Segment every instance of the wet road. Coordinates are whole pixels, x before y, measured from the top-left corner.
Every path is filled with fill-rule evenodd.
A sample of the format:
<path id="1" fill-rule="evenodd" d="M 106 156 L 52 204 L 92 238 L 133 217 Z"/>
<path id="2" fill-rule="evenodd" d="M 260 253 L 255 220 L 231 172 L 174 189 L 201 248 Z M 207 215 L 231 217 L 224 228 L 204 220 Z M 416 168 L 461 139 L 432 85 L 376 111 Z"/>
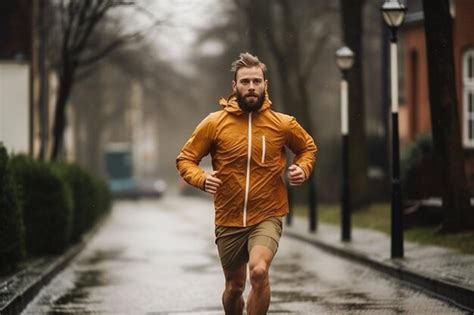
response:
<path id="1" fill-rule="evenodd" d="M 157 201 L 122 202 L 116 205 L 111 216 L 81 254 L 43 290 L 22 314 L 223 314 L 221 303 L 221 292 L 224 282 L 213 238 L 212 210 L 210 202 L 200 199 L 168 197 Z M 463 314 L 460 310 L 412 289 L 401 283 L 363 266 L 329 255 L 306 243 L 283 237 L 271 270 L 272 300 L 269 313 L 282 314 Z M 249 283 L 244 294 L 248 293 Z"/>

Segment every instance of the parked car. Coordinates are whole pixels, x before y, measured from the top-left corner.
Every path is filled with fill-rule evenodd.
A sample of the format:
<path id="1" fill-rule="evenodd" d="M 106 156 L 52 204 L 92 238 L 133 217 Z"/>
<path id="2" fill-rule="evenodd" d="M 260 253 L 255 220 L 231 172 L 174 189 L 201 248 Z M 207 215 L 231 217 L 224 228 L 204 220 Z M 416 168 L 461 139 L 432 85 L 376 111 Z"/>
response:
<path id="1" fill-rule="evenodd" d="M 166 181 L 159 179 L 141 179 L 137 180 L 131 179 L 125 180 L 110 180 L 110 187 L 112 194 L 114 198 L 123 199 L 155 198 L 161 197 L 166 190 L 167 186 Z"/>

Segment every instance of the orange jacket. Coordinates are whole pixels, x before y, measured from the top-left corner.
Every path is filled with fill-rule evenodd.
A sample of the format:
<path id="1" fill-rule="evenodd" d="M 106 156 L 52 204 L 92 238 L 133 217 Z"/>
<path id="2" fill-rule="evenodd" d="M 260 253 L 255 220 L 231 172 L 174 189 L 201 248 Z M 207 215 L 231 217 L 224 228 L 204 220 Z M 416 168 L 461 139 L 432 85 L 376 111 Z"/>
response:
<path id="1" fill-rule="evenodd" d="M 270 110 L 271 102 L 267 96 L 259 112 L 248 113 L 241 110 L 234 96 L 229 101 L 221 97 L 220 102 L 223 110 L 209 114 L 198 126 L 182 149 L 176 160 L 177 168 L 184 180 L 190 184 L 204 190 L 204 185 L 207 174 L 198 166 L 201 159 L 209 153 L 211 154 L 213 170 L 218 171 L 217 177 L 223 182 L 214 196 L 215 212 L 215 224 L 221 226 L 245 227 L 257 224 L 271 216 L 282 216 L 288 214 L 288 201 L 284 178 L 286 163 L 285 145 L 295 153 L 294 163 L 302 168 L 307 178 L 312 171 L 317 149 L 312 138 L 297 122 L 294 117 Z"/>

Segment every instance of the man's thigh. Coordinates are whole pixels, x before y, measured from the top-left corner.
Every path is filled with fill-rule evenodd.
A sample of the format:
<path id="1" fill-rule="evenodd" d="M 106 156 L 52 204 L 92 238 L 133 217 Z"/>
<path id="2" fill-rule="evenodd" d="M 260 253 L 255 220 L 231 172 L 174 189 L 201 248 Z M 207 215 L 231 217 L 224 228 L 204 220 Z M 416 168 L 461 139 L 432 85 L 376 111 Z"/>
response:
<path id="1" fill-rule="evenodd" d="M 219 255 L 223 269 L 229 271 L 235 270 L 249 262 L 249 257 L 252 250 L 256 245 L 262 246 L 270 250 L 273 257 L 276 253 L 278 247 L 278 243 L 282 232 L 282 217 L 271 217 L 254 226 L 244 228 L 224 227 L 216 226 L 215 235 L 216 233 L 216 242 L 218 249 Z"/>
<path id="2" fill-rule="evenodd" d="M 222 267 L 226 271 L 233 271 L 238 269 L 247 263 L 249 258 L 247 247 L 249 234 L 251 230 L 250 228 L 245 228 L 223 227 L 217 226 L 215 231 L 216 233 L 216 243 Z"/>
<path id="3" fill-rule="evenodd" d="M 254 246 L 263 247 L 271 251 L 272 255 L 270 256 L 273 257 L 276 253 L 279 245 L 279 241 L 282 233 L 282 217 L 270 217 L 257 225 L 252 231 L 249 236 L 248 245 L 248 251 L 251 257 Z M 261 252 L 261 249 L 256 252 Z"/>

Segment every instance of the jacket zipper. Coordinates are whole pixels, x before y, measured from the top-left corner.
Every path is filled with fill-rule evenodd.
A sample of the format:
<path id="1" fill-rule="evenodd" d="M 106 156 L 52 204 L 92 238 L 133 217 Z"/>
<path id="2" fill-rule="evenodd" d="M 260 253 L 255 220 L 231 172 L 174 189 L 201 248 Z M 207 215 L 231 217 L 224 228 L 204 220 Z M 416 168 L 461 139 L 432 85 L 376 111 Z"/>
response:
<path id="1" fill-rule="evenodd" d="M 245 191 L 245 195 L 243 213 L 243 226 L 246 227 L 247 215 L 247 208 L 249 191 L 250 177 L 250 165 L 251 159 L 252 137 L 252 114 L 250 111 L 249 115 L 248 124 L 248 146 L 247 165 L 246 180 Z"/>
<path id="2" fill-rule="evenodd" d="M 263 164 L 265 163 L 266 147 L 265 136 L 262 136 L 262 152 L 261 163 Z"/>

